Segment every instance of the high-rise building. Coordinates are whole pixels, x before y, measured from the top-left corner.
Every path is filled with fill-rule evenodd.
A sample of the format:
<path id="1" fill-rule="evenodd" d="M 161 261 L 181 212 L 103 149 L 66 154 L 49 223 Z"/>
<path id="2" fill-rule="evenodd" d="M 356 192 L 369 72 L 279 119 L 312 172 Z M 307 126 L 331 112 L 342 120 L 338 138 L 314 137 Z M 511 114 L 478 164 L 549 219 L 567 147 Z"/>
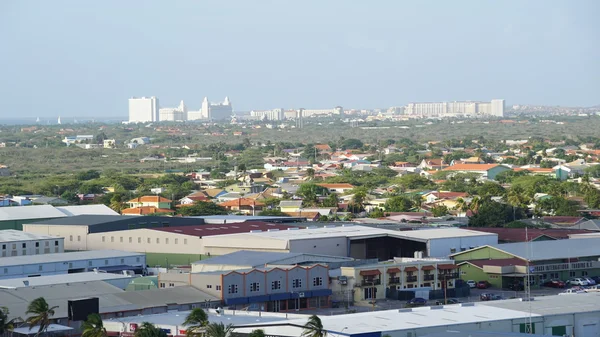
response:
<path id="1" fill-rule="evenodd" d="M 491 102 L 467 101 L 441 102 L 417 103 L 409 103 L 404 110 L 404 114 L 409 115 L 423 117 L 448 117 L 465 116 L 469 117 L 492 116 L 503 116 L 504 112 L 504 100 L 492 100 Z"/>
<path id="2" fill-rule="evenodd" d="M 129 122 L 132 123 L 156 122 L 159 121 L 159 105 L 158 98 L 154 97 L 143 97 L 139 98 L 133 97 L 129 99 Z"/>
<path id="3" fill-rule="evenodd" d="M 265 120 L 275 121 L 278 120 L 283 120 L 285 119 L 284 114 L 284 109 L 282 108 L 275 108 L 277 109 L 265 110 L 253 110 L 250 112 L 250 116 L 258 119 Z"/>
<path id="4" fill-rule="evenodd" d="M 160 121 L 184 121 L 188 120 L 188 110 L 182 99 L 178 107 L 174 108 L 163 108 L 159 109 L 159 113 Z"/>
<path id="5" fill-rule="evenodd" d="M 232 105 L 228 97 L 225 97 L 225 100 L 221 103 L 209 103 L 208 99 L 209 98 L 205 97 L 202 103 L 201 112 L 202 110 L 202 115 L 207 116 L 208 119 L 213 120 L 229 120 L 233 114 L 233 110 Z"/>
<path id="6" fill-rule="evenodd" d="M 501 99 L 493 99 L 491 102 L 491 113 L 493 116 L 502 117 L 504 116 L 505 104 L 505 100 Z"/>

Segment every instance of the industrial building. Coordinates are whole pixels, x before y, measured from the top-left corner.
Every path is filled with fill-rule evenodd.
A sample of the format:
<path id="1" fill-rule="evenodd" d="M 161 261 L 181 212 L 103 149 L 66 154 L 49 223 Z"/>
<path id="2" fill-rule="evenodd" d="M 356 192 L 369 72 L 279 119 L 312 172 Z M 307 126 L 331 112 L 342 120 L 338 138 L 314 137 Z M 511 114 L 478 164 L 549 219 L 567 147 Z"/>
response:
<path id="1" fill-rule="evenodd" d="M 479 232 L 455 228 L 435 229 L 404 231 L 397 231 L 352 225 L 313 227 L 302 229 L 288 228 L 288 230 L 252 232 L 208 237 L 204 239 L 204 251 L 213 255 L 222 255 L 241 250 L 250 250 L 272 252 L 289 252 L 318 254 L 336 256 L 347 256 L 358 259 L 367 259 L 376 258 L 380 260 L 387 260 L 397 257 L 412 257 L 416 254 L 420 257 L 446 257 L 450 254 L 485 245 L 497 244 L 497 234 Z"/>
<path id="2" fill-rule="evenodd" d="M 0 258 L 0 279 L 43 276 L 47 275 L 64 274 L 93 271 L 95 269 L 110 272 L 120 272 L 124 270 L 131 270 L 141 275 L 146 266 L 145 254 L 111 250 L 102 250 L 100 251 L 86 251 L 80 252 L 58 253 Z"/>
<path id="3" fill-rule="evenodd" d="M 16 230 L 0 230 L 0 257 L 10 257 L 28 255 L 34 255 L 56 253 L 64 253 L 64 238 L 60 237 L 41 234 L 29 233 Z"/>
<path id="4" fill-rule="evenodd" d="M 600 336 L 600 293 L 568 296 L 548 296 L 536 298 L 530 301 L 519 299 L 404 309 L 329 316 L 320 316 L 325 330 L 331 335 L 342 336 L 379 337 L 386 335 L 393 337 L 419 337 L 449 331 L 462 331 L 510 333 L 528 333 L 558 336 L 595 337 Z M 256 323 L 236 327 L 235 333 L 247 334 L 256 329 L 263 329 L 266 336 L 299 336 L 307 319 L 291 319 L 284 322 Z"/>
<path id="5" fill-rule="evenodd" d="M 108 207 L 104 205 L 87 205 L 67 206 L 55 207 L 51 205 L 30 205 L 28 206 L 4 207 L 0 207 L 0 230 L 5 229 L 22 230 L 22 224 L 46 220 L 69 217 L 79 215 L 119 215 Z"/>
<path id="6" fill-rule="evenodd" d="M 119 274 L 95 271 L 93 272 L 87 272 L 64 274 L 51 275 L 34 277 L 28 277 L 4 279 L 0 279 L 0 289 L 15 289 L 33 287 L 48 286 L 66 284 L 88 282 L 102 281 L 122 289 L 126 289 L 127 287 L 137 276 L 123 273 Z"/>
<path id="7" fill-rule="evenodd" d="M 450 255 L 460 267 L 461 278 L 465 280 L 475 280 L 479 281 L 486 280 L 496 287 L 505 287 L 516 282 L 522 282 L 529 275 L 533 284 L 540 285 L 547 280 L 554 279 L 567 280 L 574 277 L 583 277 L 600 276 L 600 238 L 590 238 L 586 239 L 572 239 L 528 242 L 493 245 L 486 245 Z"/>

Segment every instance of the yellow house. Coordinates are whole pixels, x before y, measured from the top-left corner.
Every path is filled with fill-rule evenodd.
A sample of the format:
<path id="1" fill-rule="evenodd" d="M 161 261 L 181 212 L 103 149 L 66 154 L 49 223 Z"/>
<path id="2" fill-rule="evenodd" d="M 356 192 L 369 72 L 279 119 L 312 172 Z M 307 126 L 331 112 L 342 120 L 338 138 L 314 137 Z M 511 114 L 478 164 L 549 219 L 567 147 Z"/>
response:
<path id="1" fill-rule="evenodd" d="M 279 205 L 281 212 L 286 213 L 292 213 L 299 212 L 302 208 L 302 201 L 300 200 L 282 200 Z"/>

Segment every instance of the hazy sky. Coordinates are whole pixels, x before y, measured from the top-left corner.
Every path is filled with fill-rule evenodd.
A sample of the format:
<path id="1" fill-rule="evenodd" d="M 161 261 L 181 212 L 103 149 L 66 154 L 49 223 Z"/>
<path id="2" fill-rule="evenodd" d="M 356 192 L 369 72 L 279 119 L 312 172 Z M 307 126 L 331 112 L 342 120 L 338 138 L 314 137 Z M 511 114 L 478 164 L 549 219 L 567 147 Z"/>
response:
<path id="1" fill-rule="evenodd" d="M 358 108 L 390 107 L 416 101 L 471 100 L 506 99 L 508 104 L 521 103 L 586 106 L 600 104 L 600 19 L 600 0 L 399 1 L 330 0 L 262 1 L 258 0 L 220 1 L 136 1 L 108 0 L 98 1 L 64 0 L 41 1 L 1 0 L 0 5 L 0 117 L 23 116 L 126 116 L 129 96 L 158 96 L 162 106 L 175 106 L 182 98 L 191 109 L 199 109 L 203 96 L 215 102 L 229 96 L 236 110 L 282 108 L 324 108 L 339 105 Z"/>

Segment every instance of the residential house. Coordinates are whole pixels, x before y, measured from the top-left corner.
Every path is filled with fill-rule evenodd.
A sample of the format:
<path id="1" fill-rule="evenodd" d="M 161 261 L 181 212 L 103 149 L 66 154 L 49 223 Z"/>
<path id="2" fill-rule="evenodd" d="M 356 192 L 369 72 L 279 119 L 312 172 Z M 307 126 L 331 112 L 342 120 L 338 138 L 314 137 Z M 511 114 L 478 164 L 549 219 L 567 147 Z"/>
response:
<path id="1" fill-rule="evenodd" d="M 290 213 L 297 212 L 302 209 L 302 200 L 282 200 L 279 205 L 280 211 L 286 213 Z"/>
<path id="2" fill-rule="evenodd" d="M 190 195 L 179 199 L 179 204 L 182 205 L 192 205 L 198 202 L 210 202 L 210 200 L 205 194 L 201 193 L 194 193 L 194 195 Z"/>
<path id="3" fill-rule="evenodd" d="M 256 215 L 258 212 L 262 211 L 265 206 L 265 204 L 259 201 L 253 199 L 247 198 L 239 198 L 232 200 L 226 201 L 219 204 L 221 206 L 232 212 L 237 212 L 249 215 Z"/>
<path id="4" fill-rule="evenodd" d="M 510 168 L 506 166 L 497 164 L 458 164 L 444 168 L 444 171 L 448 171 L 460 173 L 472 173 L 479 174 L 483 178 L 491 180 L 494 180 L 499 173 L 510 170 Z"/>
<path id="5" fill-rule="evenodd" d="M 121 213 L 123 215 L 146 215 L 167 214 L 172 215 L 176 212 L 172 210 L 167 208 L 157 208 L 153 206 L 140 206 L 142 207 L 127 208 L 122 210 Z"/>
<path id="6" fill-rule="evenodd" d="M 423 195 L 427 203 L 432 203 L 438 200 L 443 199 L 450 199 L 465 198 L 469 195 L 467 194 L 469 193 L 463 192 L 433 191 L 432 191 Z"/>
<path id="7" fill-rule="evenodd" d="M 337 193 L 342 194 L 347 192 L 353 189 L 355 186 L 351 184 L 347 183 L 319 183 L 321 184 L 316 184 L 326 189 L 329 193 Z"/>
<path id="8" fill-rule="evenodd" d="M 129 206 L 131 208 L 149 206 L 154 207 L 158 209 L 170 209 L 172 201 L 163 197 L 159 196 L 143 196 L 128 201 L 126 202 Z"/>
<path id="9" fill-rule="evenodd" d="M 419 165 L 417 166 L 419 169 L 426 170 L 441 170 L 448 166 L 448 163 L 445 162 L 443 158 L 432 158 L 430 159 L 423 159 Z"/>

